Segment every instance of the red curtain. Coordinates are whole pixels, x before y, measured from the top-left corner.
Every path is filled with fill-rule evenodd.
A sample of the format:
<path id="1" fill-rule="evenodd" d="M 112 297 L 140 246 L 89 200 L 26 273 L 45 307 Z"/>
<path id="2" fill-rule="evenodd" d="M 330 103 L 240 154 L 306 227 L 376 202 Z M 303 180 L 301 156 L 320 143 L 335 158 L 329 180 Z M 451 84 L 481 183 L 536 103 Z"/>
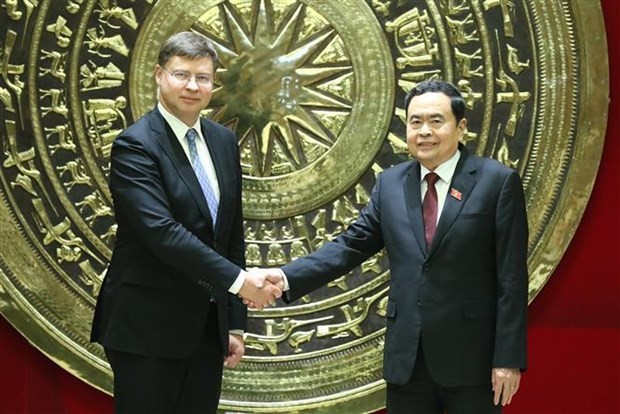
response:
<path id="1" fill-rule="evenodd" d="M 578 230 L 563 259 L 548 283 L 530 307 L 530 368 L 523 376 L 521 389 L 506 413 L 549 414 L 620 413 L 620 135 L 620 105 L 617 84 L 620 80 L 620 8 L 615 4 L 618 0 L 603 0 L 610 63 L 611 95 L 607 133 L 601 164 L 591 199 Z M 2 378 L 0 389 L 0 413 L 15 414 L 56 414 L 113 413 L 113 405 L 110 397 L 73 377 L 34 348 L 0 316 L 0 374 Z"/>

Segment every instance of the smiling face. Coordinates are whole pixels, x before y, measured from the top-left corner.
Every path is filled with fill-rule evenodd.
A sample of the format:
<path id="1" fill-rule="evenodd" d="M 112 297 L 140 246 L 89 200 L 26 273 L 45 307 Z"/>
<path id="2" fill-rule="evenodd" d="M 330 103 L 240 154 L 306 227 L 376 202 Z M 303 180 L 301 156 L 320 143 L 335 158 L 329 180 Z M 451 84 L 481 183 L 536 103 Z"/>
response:
<path id="1" fill-rule="evenodd" d="M 159 89 L 159 101 L 167 110 L 189 126 L 194 125 L 201 111 L 208 106 L 212 96 L 213 84 L 198 84 L 195 76 L 202 75 L 208 76 L 212 79 L 214 75 L 214 69 L 213 60 L 209 57 L 191 59 L 173 55 L 166 63 L 164 68 L 156 64 L 155 76 Z M 178 81 L 171 73 L 183 72 L 193 76 L 187 81 Z"/>
<path id="2" fill-rule="evenodd" d="M 425 167 L 431 171 L 452 157 L 457 150 L 459 141 L 463 135 L 467 121 L 464 117 L 458 124 L 452 110 L 450 97 L 441 92 L 427 92 L 412 98 L 407 109 L 407 127 L 406 131 L 408 148 L 410 153 Z"/>

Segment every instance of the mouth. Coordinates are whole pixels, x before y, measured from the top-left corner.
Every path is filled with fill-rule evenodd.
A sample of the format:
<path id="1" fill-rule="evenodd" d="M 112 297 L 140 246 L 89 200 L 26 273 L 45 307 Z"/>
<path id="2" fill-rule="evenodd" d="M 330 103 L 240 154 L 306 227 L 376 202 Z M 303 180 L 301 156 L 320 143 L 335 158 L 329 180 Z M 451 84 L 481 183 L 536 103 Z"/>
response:
<path id="1" fill-rule="evenodd" d="M 430 142 L 418 142 L 417 145 L 420 148 L 431 148 L 437 145 L 436 143 Z"/>
<path id="2" fill-rule="evenodd" d="M 197 102 L 201 101 L 200 100 L 196 98 L 188 97 L 181 97 L 180 99 L 184 101 L 192 103 Z"/>

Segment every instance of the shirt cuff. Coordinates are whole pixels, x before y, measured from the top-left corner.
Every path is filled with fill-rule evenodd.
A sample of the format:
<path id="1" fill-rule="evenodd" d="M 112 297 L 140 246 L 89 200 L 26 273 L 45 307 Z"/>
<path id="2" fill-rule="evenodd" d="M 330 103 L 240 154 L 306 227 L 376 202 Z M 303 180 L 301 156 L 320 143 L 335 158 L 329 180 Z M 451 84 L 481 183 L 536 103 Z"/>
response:
<path id="1" fill-rule="evenodd" d="M 246 272 L 242 269 L 234 283 L 232 284 L 228 291 L 233 294 L 237 295 L 242 287 L 245 280 L 245 274 Z"/>
<path id="2" fill-rule="evenodd" d="M 279 271 L 283 280 L 284 286 L 283 292 L 284 291 L 288 291 L 290 288 L 287 277 L 283 270 L 280 268 L 279 267 Z"/>
<path id="3" fill-rule="evenodd" d="M 244 333 L 244 331 L 239 329 L 231 329 L 230 331 L 229 329 L 229 334 L 231 334 L 238 335 L 243 337 Z"/>

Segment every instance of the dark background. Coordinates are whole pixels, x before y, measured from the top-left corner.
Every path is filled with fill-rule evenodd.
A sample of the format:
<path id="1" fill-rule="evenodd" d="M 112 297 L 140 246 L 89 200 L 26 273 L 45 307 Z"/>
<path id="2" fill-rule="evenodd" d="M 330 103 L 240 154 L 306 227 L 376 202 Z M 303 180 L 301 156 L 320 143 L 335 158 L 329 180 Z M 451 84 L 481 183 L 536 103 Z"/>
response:
<path id="1" fill-rule="evenodd" d="M 620 8 L 615 0 L 602 0 L 607 36 L 610 65 L 610 97 L 609 118 L 601 164 L 590 201 L 574 238 L 553 276 L 531 305 L 529 311 L 529 369 L 522 377 L 521 389 L 510 406 L 505 410 L 505 414 L 591 414 L 607 414 L 620 413 L 620 138 L 620 106 L 617 84 L 620 80 Z M 4 318 L 0 316 L 0 414 L 105 414 L 113 412 L 112 398 L 84 383 L 62 369 L 29 344 Z"/>

